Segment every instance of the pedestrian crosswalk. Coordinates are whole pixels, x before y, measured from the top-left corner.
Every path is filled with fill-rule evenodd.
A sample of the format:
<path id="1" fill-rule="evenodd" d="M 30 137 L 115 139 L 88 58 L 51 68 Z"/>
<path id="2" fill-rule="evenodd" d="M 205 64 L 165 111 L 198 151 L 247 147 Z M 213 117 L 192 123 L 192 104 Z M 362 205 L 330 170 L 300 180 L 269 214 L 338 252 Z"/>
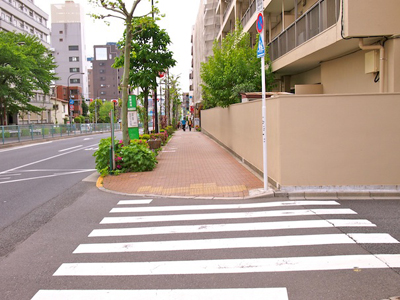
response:
<path id="1" fill-rule="evenodd" d="M 134 282 L 138 276 L 180 276 L 242 274 L 249 274 L 368 269 L 381 269 L 400 268 L 400 254 L 372 253 L 355 250 L 351 253 L 334 252 L 337 246 L 349 245 L 400 244 L 397 240 L 388 234 L 377 230 L 376 225 L 368 220 L 359 218 L 356 212 L 350 209 L 340 207 L 340 203 L 333 201 L 277 201 L 250 203 L 231 203 L 200 205 L 154 205 L 150 199 L 139 200 L 121 200 L 89 235 L 87 242 L 77 246 L 73 253 L 75 261 L 63 263 L 53 274 L 54 278 L 87 277 L 99 278 L 120 276 L 134 276 L 131 284 L 137 288 L 127 289 L 81 289 L 39 290 L 32 299 L 37 300 L 60 299 L 261 299 L 289 300 L 288 285 L 265 285 L 256 287 L 218 288 L 186 288 L 157 289 L 156 282 L 153 289 L 140 289 Z M 234 255 L 226 258 L 221 257 L 221 252 L 213 258 L 213 251 L 237 251 L 244 253 L 258 249 L 262 250 L 258 257 Z M 280 251 L 297 248 L 309 250 L 309 255 L 294 255 L 288 256 L 286 251 L 279 255 Z M 318 247 L 332 247 L 327 254 L 312 250 Z M 135 254 L 152 254 L 147 261 L 139 260 Z M 185 259 L 178 259 L 174 253 L 186 253 Z M 84 260 L 82 255 L 93 257 L 90 261 Z M 157 253 L 163 254 L 161 259 L 154 258 Z M 273 257 L 268 254 L 277 249 Z"/>

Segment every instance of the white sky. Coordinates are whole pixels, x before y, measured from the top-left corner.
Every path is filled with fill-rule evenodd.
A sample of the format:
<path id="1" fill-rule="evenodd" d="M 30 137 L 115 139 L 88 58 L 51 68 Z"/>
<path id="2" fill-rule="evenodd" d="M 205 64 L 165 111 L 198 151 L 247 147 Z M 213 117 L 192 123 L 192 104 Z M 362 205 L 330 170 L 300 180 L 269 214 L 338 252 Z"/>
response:
<path id="1" fill-rule="evenodd" d="M 160 27 L 165 28 L 169 35 L 172 41 L 170 49 L 174 54 L 174 59 L 178 62 L 171 72 L 175 75 L 180 75 L 180 85 L 183 92 L 189 92 L 189 73 L 191 66 L 191 41 L 192 26 L 194 25 L 199 8 L 200 0 L 158 0 L 157 6 L 162 14 L 166 15 L 159 23 Z M 93 45 L 103 45 L 109 42 L 118 42 L 122 36 L 124 28 L 121 20 L 114 18 L 106 19 L 111 22 L 110 26 L 105 25 L 103 20 L 94 20 L 90 17 L 86 15 L 85 22 L 85 29 L 87 56 L 89 57 L 93 56 Z M 39 7 L 49 15 L 49 19 L 51 19 L 50 8 L 51 4 L 60 4 L 66 2 L 63 0 L 35 0 L 35 5 Z M 141 15 L 150 11 L 151 5 L 151 0 L 142 0 L 136 10 L 135 15 Z M 75 3 L 79 3 L 84 6 L 85 14 L 94 11 L 93 6 L 89 4 L 87 0 L 74 0 Z M 131 7 L 132 0 L 126 0 L 127 7 Z M 49 22 L 48 27 L 52 24 Z"/>

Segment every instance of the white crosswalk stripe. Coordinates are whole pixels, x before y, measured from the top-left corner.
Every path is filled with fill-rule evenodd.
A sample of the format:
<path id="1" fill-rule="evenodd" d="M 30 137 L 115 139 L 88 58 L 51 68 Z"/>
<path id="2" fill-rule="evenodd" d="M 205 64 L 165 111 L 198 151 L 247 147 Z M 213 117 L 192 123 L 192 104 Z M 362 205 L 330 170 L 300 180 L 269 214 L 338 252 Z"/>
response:
<path id="1" fill-rule="evenodd" d="M 113 300 L 129 299 L 142 300 L 152 300 L 156 299 L 169 300 L 189 300 L 220 300 L 222 299 L 237 300 L 249 299 L 254 300 L 264 300 L 268 299 L 279 300 L 288 300 L 287 292 L 285 288 L 261 288 L 251 289 L 197 289 L 175 290 L 40 290 L 31 300 L 72 300 L 86 300 L 90 299 Z"/>
<path id="2" fill-rule="evenodd" d="M 212 274 L 216 275 L 231 274 L 250 274 L 363 269 L 387 269 L 400 267 L 400 254 L 372 254 L 362 251 L 348 255 L 330 253 L 325 256 L 321 253 L 307 256 L 257 257 L 251 258 L 241 257 L 225 259 L 206 259 L 200 254 L 193 259 L 180 260 L 175 258 L 162 260 L 138 261 L 120 258 L 119 253 L 163 253 L 167 258 L 169 254 L 184 251 L 193 251 L 198 254 L 208 250 L 208 256 L 215 250 L 228 251 L 232 249 L 278 249 L 299 247 L 312 249 L 318 246 L 372 244 L 399 244 L 399 242 L 387 233 L 371 232 L 360 232 L 365 228 L 376 228 L 375 224 L 367 220 L 356 218 L 356 212 L 346 208 L 337 208 L 340 204 L 335 201 L 282 201 L 258 203 L 160 206 L 152 205 L 152 199 L 119 200 L 118 206 L 110 211 L 112 216 L 103 218 L 99 228 L 94 229 L 89 235 L 89 243 L 80 244 L 73 253 L 77 261 L 64 263 L 57 269 L 53 276 L 57 277 L 110 276 L 160 276 Z M 52 290 L 39 290 L 33 300 L 66 299 L 172 299 L 176 300 L 191 299 L 263 299 L 289 300 L 289 294 L 285 286 L 263 286 L 255 288 L 244 288 L 240 285 L 236 288 L 204 289 L 158 289 L 155 285 L 155 289 L 119 289 Z M 94 262 L 80 261 L 81 255 L 89 255 L 95 257 Z M 96 260 L 96 255 L 105 255 L 115 258 L 110 261 Z M 346 227 L 350 228 L 348 233 L 338 230 Z M 155 223 L 148 226 L 141 227 L 144 223 Z M 221 236 L 229 233 L 235 237 Z M 333 215 L 348 216 L 332 218 Z M 206 238 L 199 234 L 209 234 Z M 176 221 L 180 224 L 168 224 Z M 119 240 L 113 243 L 114 238 Z"/>

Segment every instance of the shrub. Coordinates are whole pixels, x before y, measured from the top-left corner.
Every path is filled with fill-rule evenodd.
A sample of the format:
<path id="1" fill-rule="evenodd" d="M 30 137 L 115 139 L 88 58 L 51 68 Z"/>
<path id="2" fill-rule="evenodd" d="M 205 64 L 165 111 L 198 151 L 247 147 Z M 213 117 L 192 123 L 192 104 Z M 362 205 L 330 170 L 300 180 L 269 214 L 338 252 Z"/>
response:
<path id="1" fill-rule="evenodd" d="M 154 133 L 150 135 L 151 139 L 157 139 L 157 138 L 161 139 L 163 144 L 164 144 L 167 139 L 167 138 L 164 133 Z"/>
<path id="2" fill-rule="evenodd" d="M 9 131 L 5 131 L 4 133 L 4 137 L 7 138 L 9 138 L 11 134 L 10 133 Z"/>
<path id="3" fill-rule="evenodd" d="M 139 139 L 146 140 L 146 141 L 150 139 L 150 135 L 148 134 L 143 134 L 139 136 Z"/>
<path id="4" fill-rule="evenodd" d="M 21 136 L 30 136 L 31 134 L 31 133 L 30 129 L 24 128 L 26 129 L 22 129 L 21 132 Z"/>
<path id="5" fill-rule="evenodd" d="M 42 135 L 48 135 L 49 133 L 49 128 L 42 128 Z"/>
<path id="6" fill-rule="evenodd" d="M 139 140 L 134 140 L 129 145 L 124 147 L 122 141 L 114 140 L 116 168 L 114 172 L 116 174 L 128 172 L 140 172 L 153 170 L 157 163 L 154 153 L 150 150 L 148 148 L 147 142 Z M 99 148 L 93 155 L 95 158 L 96 168 L 102 176 L 109 174 L 110 168 L 110 159 L 111 137 L 106 139 L 102 139 L 99 144 Z"/>
<path id="7" fill-rule="evenodd" d="M 164 129 L 166 129 L 169 136 L 171 136 L 172 135 L 174 131 L 174 127 L 172 126 L 168 126 Z"/>

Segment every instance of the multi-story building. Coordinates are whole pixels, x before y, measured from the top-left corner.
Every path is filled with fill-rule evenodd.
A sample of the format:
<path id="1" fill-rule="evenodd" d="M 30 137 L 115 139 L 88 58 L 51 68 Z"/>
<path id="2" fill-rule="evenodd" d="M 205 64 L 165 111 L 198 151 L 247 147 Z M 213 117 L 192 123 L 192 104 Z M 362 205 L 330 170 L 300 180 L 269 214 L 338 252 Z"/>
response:
<path id="1" fill-rule="evenodd" d="M 48 16 L 43 10 L 36 6 L 33 0 L 0 0 L 0 30 L 33 35 L 37 36 L 44 46 L 50 48 L 49 40 L 50 30 L 47 28 Z M 36 91 L 34 96 L 31 99 L 31 104 L 45 109 L 40 113 L 31 113 L 9 114 L 2 123 L 5 124 L 16 124 L 39 123 L 50 123 L 52 119 L 51 115 L 53 107 L 52 103 L 50 99 L 50 95 L 46 95 L 40 91 Z"/>
<path id="2" fill-rule="evenodd" d="M 268 45 L 273 71 L 277 80 L 277 90 L 299 94 L 309 93 L 326 94 L 351 93 L 396 92 L 400 91 L 399 75 L 400 71 L 400 63 L 397 59 L 400 55 L 400 41 L 398 37 L 400 30 L 400 19 L 397 15 L 400 11 L 400 2 L 396 0 L 375 1 L 371 0 L 263 0 L 263 12 L 265 32 L 264 39 Z M 221 25 L 218 37 L 219 41 L 229 32 L 234 30 L 236 20 L 240 21 L 245 31 L 250 33 L 253 46 L 257 43 L 256 21 L 258 13 L 255 8 L 258 0 L 232 1 L 219 0 L 217 9 Z"/>
<path id="3" fill-rule="evenodd" d="M 58 66 L 56 70 L 57 75 L 60 79 L 56 81 L 56 85 L 65 86 L 70 89 L 71 98 L 74 102 L 73 106 L 74 108 L 73 115 L 76 116 L 82 112 L 81 104 L 82 98 L 88 98 L 88 89 L 86 63 L 84 25 L 84 13 L 83 8 L 80 4 L 67 0 L 62 4 L 55 4 L 51 5 L 51 44 L 54 51 L 53 55 Z M 74 91 L 80 91 L 81 95 L 73 95 Z M 69 109 L 71 108 L 70 104 Z"/>
<path id="4" fill-rule="evenodd" d="M 93 90 L 93 98 L 97 98 L 102 99 L 105 101 L 117 100 L 121 97 L 121 93 L 119 89 L 120 80 L 123 74 L 123 68 L 117 69 L 113 68 L 112 66 L 114 63 L 116 57 L 119 56 L 119 50 L 116 43 L 108 43 L 105 45 L 98 45 L 94 46 L 94 57 L 92 61 L 92 80 L 91 86 Z"/>
<path id="5" fill-rule="evenodd" d="M 201 63 L 207 61 L 207 58 L 213 54 L 212 49 L 214 40 L 216 39 L 220 28 L 220 19 L 218 14 L 217 16 L 217 8 L 218 0 L 201 0 L 198 13 L 195 24 L 193 28 L 191 39 L 192 45 L 192 69 L 189 75 L 190 83 L 190 91 L 193 101 L 190 105 L 193 106 L 197 103 L 201 102 L 202 98 L 200 73 Z"/>

